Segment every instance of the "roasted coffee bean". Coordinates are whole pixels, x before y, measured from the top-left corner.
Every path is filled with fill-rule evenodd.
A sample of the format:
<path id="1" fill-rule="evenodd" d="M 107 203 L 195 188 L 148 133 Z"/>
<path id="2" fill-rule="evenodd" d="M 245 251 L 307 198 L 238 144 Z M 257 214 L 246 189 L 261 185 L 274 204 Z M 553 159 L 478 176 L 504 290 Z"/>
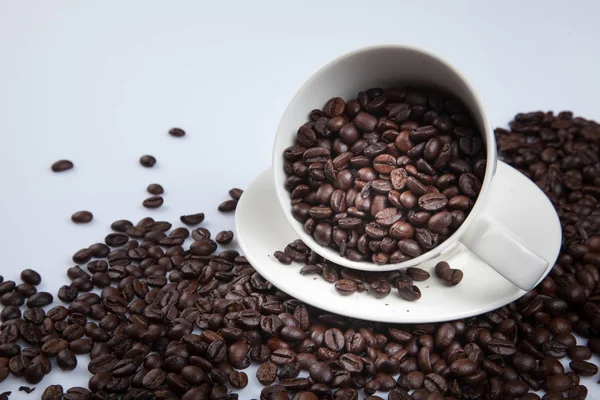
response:
<path id="1" fill-rule="evenodd" d="M 20 277 L 23 282 L 30 284 L 35 286 L 40 284 L 42 279 L 39 273 L 31 269 L 26 269 L 21 272 Z"/>
<path id="2" fill-rule="evenodd" d="M 91 222 L 93 218 L 93 214 L 91 212 L 87 211 L 78 211 L 71 216 L 71 220 L 76 223 L 87 223 Z"/>
<path id="3" fill-rule="evenodd" d="M 196 213 L 198 214 L 183 215 L 180 217 L 180 221 L 185 224 L 191 226 L 199 224 L 203 222 L 205 217 L 204 213 Z"/>
<path id="4" fill-rule="evenodd" d="M 356 292 L 358 288 L 356 282 L 353 281 L 348 279 L 340 279 L 342 280 L 338 280 L 335 284 L 335 288 L 338 293 L 345 296 L 353 294 Z"/>
<path id="5" fill-rule="evenodd" d="M 277 367 L 274 363 L 270 362 L 265 363 L 260 365 L 257 370 L 256 375 L 257 379 L 262 385 L 267 386 L 273 384 L 277 378 Z"/>
<path id="6" fill-rule="evenodd" d="M 169 135 L 173 136 L 174 137 L 181 137 L 185 136 L 186 132 L 183 129 L 175 127 L 176 128 L 172 128 L 168 131 Z"/>
<path id="7" fill-rule="evenodd" d="M 139 160 L 141 165 L 148 168 L 153 167 L 156 163 L 156 158 L 150 155 L 143 155 Z"/>
<path id="8" fill-rule="evenodd" d="M 238 371 L 232 371 L 229 375 L 229 381 L 231 385 L 234 389 L 241 389 L 245 388 L 248 384 L 248 377 L 244 372 Z"/>
<path id="9" fill-rule="evenodd" d="M 582 376 L 595 376 L 598 372 L 598 366 L 592 363 L 585 361 L 574 360 L 569 363 L 572 370 L 576 373 Z"/>
<path id="10" fill-rule="evenodd" d="M 387 296 L 391 291 L 391 283 L 385 280 L 378 280 L 370 284 L 370 289 L 373 295 L 377 298 L 383 298 Z"/>
<path id="11" fill-rule="evenodd" d="M 67 348 L 60 351 L 57 355 L 57 365 L 63 370 L 70 371 L 76 368 L 77 364 L 77 359 L 73 351 Z"/>
<path id="12" fill-rule="evenodd" d="M 232 231 L 221 231 L 216 235 L 215 240 L 218 244 L 225 245 L 230 244 L 233 239 L 234 235 Z"/>
<path id="13" fill-rule="evenodd" d="M 223 212 L 231 212 L 235 210 L 237 206 L 237 201 L 235 200 L 226 200 L 218 206 L 218 211 Z"/>
<path id="14" fill-rule="evenodd" d="M 149 184 L 147 187 L 147 192 L 153 195 L 160 195 L 164 193 L 164 189 L 161 184 L 153 183 L 153 184 Z"/>
<path id="15" fill-rule="evenodd" d="M 27 306 L 30 307 L 43 307 L 48 305 L 52 303 L 53 301 L 53 297 L 50 293 L 46 292 L 40 292 L 33 294 L 27 301 Z"/>
<path id="16" fill-rule="evenodd" d="M 24 304 L 25 302 L 25 298 L 21 293 L 14 291 L 16 292 L 11 292 L 3 294 L 0 298 L 0 303 L 4 306 L 20 306 Z"/>
<path id="17" fill-rule="evenodd" d="M 162 197 L 160 196 L 151 196 L 143 201 L 142 205 L 146 208 L 148 208 L 152 209 L 160 207 L 163 203 L 164 201 Z"/>
<path id="18" fill-rule="evenodd" d="M 400 282 L 397 286 L 399 296 L 408 301 L 413 301 L 417 300 L 421 298 L 421 293 L 420 289 L 416 286 L 409 283 Z"/>
<path id="19" fill-rule="evenodd" d="M 409 267 L 406 271 L 406 274 L 410 276 L 414 281 L 423 281 L 427 280 L 430 276 L 429 272 L 426 271 L 420 268 L 413 267 Z"/>
<path id="20" fill-rule="evenodd" d="M 41 400 L 61 400 L 63 397 L 63 387 L 60 385 L 49 385 L 44 391 L 41 397 Z"/>
<path id="21" fill-rule="evenodd" d="M 461 282 L 463 278 L 463 274 L 462 270 L 458 269 L 449 269 L 441 273 L 441 279 L 448 285 L 454 286 Z"/>
<path id="22" fill-rule="evenodd" d="M 67 160 L 61 160 L 54 162 L 51 167 L 52 171 L 55 172 L 62 172 L 73 168 L 74 164 L 71 161 Z"/>

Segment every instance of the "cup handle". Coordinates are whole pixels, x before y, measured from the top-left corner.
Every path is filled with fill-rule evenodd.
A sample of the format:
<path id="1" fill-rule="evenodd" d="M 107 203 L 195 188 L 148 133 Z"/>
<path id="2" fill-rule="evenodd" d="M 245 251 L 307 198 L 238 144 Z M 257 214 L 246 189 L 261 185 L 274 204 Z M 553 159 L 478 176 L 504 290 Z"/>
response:
<path id="1" fill-rule="evenodd" d="M 520 288 L 527 291 L 533 289 L 548 268 L 549 263 L 544 259 L 522 245 L 516 235 L 489 214 L 484 212 L 473 221 L 473 225 L 463 237 L 461 241 L 465 246 L 505 278 Z"/>

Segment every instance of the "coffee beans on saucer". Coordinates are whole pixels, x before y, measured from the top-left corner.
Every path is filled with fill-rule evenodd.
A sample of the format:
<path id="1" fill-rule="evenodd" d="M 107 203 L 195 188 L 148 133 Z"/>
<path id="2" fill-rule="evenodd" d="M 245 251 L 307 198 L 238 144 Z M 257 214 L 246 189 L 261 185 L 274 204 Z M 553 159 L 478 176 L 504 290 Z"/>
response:
<path id="1" fill-rule="evenodd" d="M 285 185 L 291 196 L 291 213 L 319 245 L 334 248 L 342 256 L 354 261 L 371 261 L 376 264 L 399 263 L 418 256 L 434 248 L 448 238 L 465 220 L 478 196 L 485 173 L 486 155 L 482 137 L 463 104 L 451 96 L 425 90 L 395 87 L 386 89 L 372 88 L 358 94 L 356 99 L 331 98 L 323 107 L 312 111 L 307 122 L 298 129 L 295 144 L 284 151 L 284 166 L 287 177 Z M 382 250 L 378 244 L 387 239 L 389 246 Z"/>

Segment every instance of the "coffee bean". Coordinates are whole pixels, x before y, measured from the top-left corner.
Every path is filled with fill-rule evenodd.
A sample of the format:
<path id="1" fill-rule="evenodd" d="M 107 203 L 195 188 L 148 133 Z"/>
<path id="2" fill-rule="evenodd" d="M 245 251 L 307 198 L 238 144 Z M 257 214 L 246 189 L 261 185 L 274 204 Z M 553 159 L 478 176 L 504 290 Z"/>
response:
<path id="1" fill-rule="evenodd" d="M 92 213 L 88 211 L 78 211 L 71 216 L 71 220 L 76 223 L 88 223 L 92 221 L 93 217 Z"/>
<path id="2" fill-rule="evenodd" d="M 33 295 L 28 299 L 27 304 L 28 307 L 43 307 L 48 305 L 52 303 L 53 301 L 53 297 L 50 293 L 46 292 L 38 292 Z"/>
<path id="3" fill-rule="evenodd" d="M 41 282 L 41 277 L 39 273 L 33 270 L 29 269 L 24 269 L 21 273 L 20 277 L 23 282 L 33 285 L 39 285 Z"/>
<path id="4" fill-rule="evenodd" d="M 185 136 L 186 132 L 183 129 L 175 127 L 176 128 L 172 128 L 168 131 L 169 135 L 173 136 L 174 137 L 181 137 Z"/>
<path id="5" fill-rule="evenodd" d="M 156 163 L 156 158 L 150 155 L 143 155 L 140 159 L 140 164 L 143 166 L 148 168 L 153 167 Z"/>
<path id="6" fill-rule="evenodd" d="M 229 381 L 231 385 L 234 389 L 241 389 L 245 388 L 248 384 L 248 379 L 247 375 L 243 372 L 237 371 L 232 371 L 229 375 Z"/>
<path id="7" fill-rule="evenodd" d="M 461 282 L 463 278 L 463 272 L 459 269 L 448 269 L 441 273 L 441 279 L 448 285 L 454 286 Z"/>
<path id="8" fill-rule="evenodd" d="M 198 213 L 196 214 L 186 215 L 182 215 L 180 218 L 181 222 L 187 225 L 191 226 L 199 224 L 203 222 L 205 217 L 204 213 Z"/>
<path id="9" fill-rule="evenodd" d="M 159 207 L 162 206 L 162 205 L 164 201 L 162 197 L 160 196 L 151 196 L 143 201 L 142 205 L 146 208 L 154 209 Z"/>
<path id="10" fill-rule="evenodd" d="M 237 201 L 235 200 L 226 200 L 218 206 L 218 210 L 221 212 L 231 212 L 235 210 L 237 206 Z"/>
<path id="11" fill-rule="evenodd" d="M 0 298 L 0 303 L 4 306 L 20 306 L 24 304 L 25 302 L 25 298 L 21 293 L 17 292 L 11 292 L 3 294 Z"/>
<path id="12" fill-rule="evenodd" d="M 61 160 L 54 162 L 51 167 L 52 171 L 55 172 L 61 172 L 72 169 L 74 165 L 71 161 L 67 160 Z"/>
<path id="13" fill-rule="evenodd" d="M 230 244 L 233 239 L 234 235 L 232 231 L 221 231 L 216 235 L 215 240 L 218 244 L 225 245 Z"/>
<path id="14" fill-rule="evenodd" d="M 598 366 L 592 363 L 585 361 L 574 360 L 569 363 L 572 370 L 576 373 L 582 376 L 595 376 L 598 372 Z"/>
<path id="15" fill-rule="evenodd" d="M 147 192 L 153 195 L 160 195 L 164 193 L 164 189 L 163 188 L 160 184 L 154 183 L 147 185 Z"/>
<path id="16" fill-rule="evenodd" d="M 74 353 L 68 349 L 62 349 L 57 355 L 57 363 L 59 367 L 63 370 L 70 371 L 74 369 L 77 365 L 77 360 Z"/>
<path id="17" fill-rule="evenodd" d="M 406 274 L 410 276 L 414 281 L 423 281 L 427 280 L 430 276 L 430 274 L 426 271 L 420 268 L 412 267 L 410 267 L 406 269 Z"/>
<path id="18" fill-rule="evenodd" d="M 409 283 L 400 282 L 397 286 L 398 293 L 400 296 L 402 298 L 409 301 L 413 301 L 417 300 L 421 298 L 421 293 L 420 289 L 416 286 Z"/>
<path id="19" fill-rule="evenodd" d="M 357 291 L 357 285 L 354 281 L 346 279 L 340 279 L 342 280 L 338 280 L 335 284 L 335 288 L 338 293 L 342 295 L 347 296 L 353 294 Z"/>
<path id="20" fill-rule="evenodd" d="M 42 400 L 61 400 L 63 396 L 63 387 L 60 385 L 49 385 L 44 391 L 41 397 Z"/>
<path id="21" fill-rule="evenodd" d="M 111 224 L 111 229 L 117 232 L 118 232 L 124 233 L 128 227 L 133 227 L 133 225 L 130 221 L 126 220 L 117 220 Z"/>
<path id="22" fill-rule="evenodd" d="M 370 287 L 371 291 L 376 298 L 383 298 L 387 296 L 391 291 L 391 285 L 388 281 L 384 280 L 379 280 L 374 282 L 370 285 Z"/>

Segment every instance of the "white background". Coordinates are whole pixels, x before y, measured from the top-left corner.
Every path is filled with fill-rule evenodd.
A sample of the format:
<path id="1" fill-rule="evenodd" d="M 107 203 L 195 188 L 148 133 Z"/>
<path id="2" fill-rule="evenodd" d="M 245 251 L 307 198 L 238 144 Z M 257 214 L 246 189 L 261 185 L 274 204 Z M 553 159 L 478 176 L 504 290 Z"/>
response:
<path id="1" fill-rule="evenodd" d="M 19 270 L 30 267 L 43 272 L 43 289 L 54 292 L 65 282 L 72 252 L 104 238 L 111 221 L 121 218 L 138 219 L 147 214 L 172 221 L 182 214 L 204 211 L 209 229 L 233 229 L 233 218 L 218 215 L 216 208 L 232 186 L 244 187 L 269 164 L 272 139 L 280 116 L 296 89 L 319 67 L 340 54 L 362 46 L 381 43 L 401 43 L 424 47 L 447 59 L 466 75 L 485 101 L 493 125 L 504 126 L 517 111 L 571 109 L 588 118 L 599 118 L 600 77 L 598 73 L 599 7 L 594 1 L 452 1 L 250 1 L 228 2 L 174 1 L 0 1 L 0 169 L 1 273 L 8 279 L 17 279 Z M 80 368 L 70 375 L 53 372 L 32 395 L 14 394 L 19 384 L 12 380 L 0 384 L 0 392 L 13 389 L 13 399 L 39 397 L 45 385 L 59 381 L 67 386 L 86 383 L 85 359 Z M 149 213 L 141 207 L 147 183 L 158 182 L 166 186 L 165 206 Z M 94 223 L 76 227 L 69 219 L 72 212 L 85 208 L 95 213 Z M 50 173 L 50 164 L 61 157 L 75 161 L 75 170 L 59 175 Z M 159 159 L 153 170 L 140 167 L 137 159 L 148 152 Z M 169 137 L 165 131 L 177 125 L 189 132 L 183 140 Z M 590 398 L 600 397 L 598 385 L 589 380 Z M 252 387 L 239 397 L 252 398 Z"/>

